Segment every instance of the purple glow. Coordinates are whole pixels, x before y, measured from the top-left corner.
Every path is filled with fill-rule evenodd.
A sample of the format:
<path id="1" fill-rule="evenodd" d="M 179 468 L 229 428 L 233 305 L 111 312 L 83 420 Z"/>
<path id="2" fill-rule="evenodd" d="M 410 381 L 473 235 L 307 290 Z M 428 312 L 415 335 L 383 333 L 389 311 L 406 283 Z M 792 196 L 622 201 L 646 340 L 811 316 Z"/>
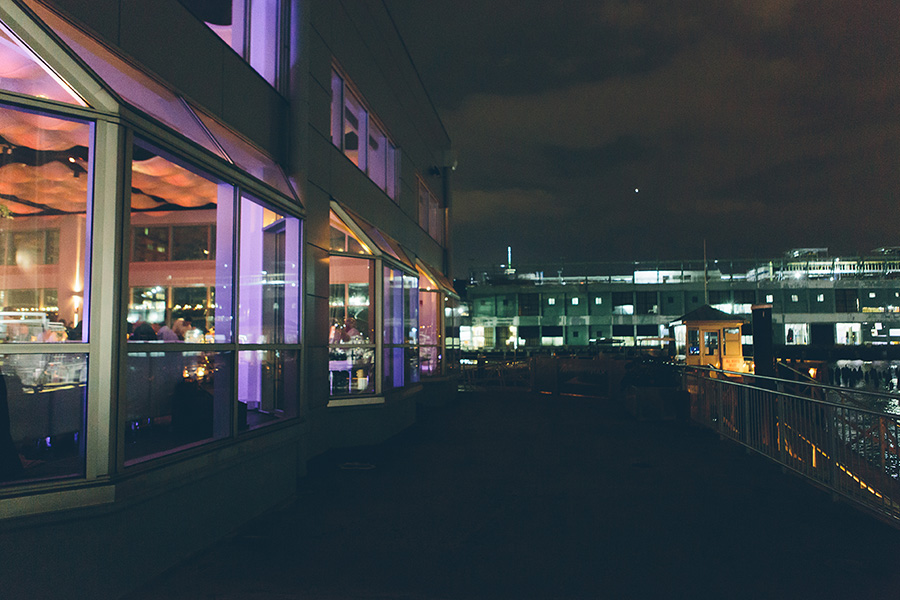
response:
<path id="1" fill-rule="evenodd" d="M 233 247 L 234 215 L 233 207 L 234 203 L 234 190 L 229 184 L 219 183 L 218 188 L 216 215 L 216 274 L 215 313 L 214 317 L 215 329 L 215 342 L 220 343 L 227 343 L 232 340 L 233 310 L 232 311 Z"/>

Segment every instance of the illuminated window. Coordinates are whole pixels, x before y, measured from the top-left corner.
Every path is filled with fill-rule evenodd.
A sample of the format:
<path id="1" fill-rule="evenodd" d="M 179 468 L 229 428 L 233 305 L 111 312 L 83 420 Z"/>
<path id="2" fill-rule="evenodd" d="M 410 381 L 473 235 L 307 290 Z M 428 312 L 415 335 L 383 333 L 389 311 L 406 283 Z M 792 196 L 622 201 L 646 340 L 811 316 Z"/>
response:
<path id="1" fill-rule="evenodd" d="M 418 347 L 418 312 L 419 308 L 418 293 L 418 278 L 391 267 L 383 267 L 383 304 L 384 388 L 399 387 L 418 381 L 418 362 L 419 358 Z"/>
<path id="2" fill-rule="evenodd" d="M 602 303 L 602 298 L 598 296 L 599 297 L 595 297 L 594 300 L 595 305 L 601 305 Z"/>
<path id="3" fill-rule="evenodd" d="M 706 331 L 704 334 L 704 346 L 706 349 L 706 354 L 709 356 L 713 356 L 717 354 L 719 345 L 719 331 Z"/>
<path id="4" fill-rule="evenodd" d="M 876 293 L 874 292 L 869 292 L 868 295 L 869 298 L 872 299 L 876 298 Z"/>
<path id="5" fill-rule="evenodd" d="M 571 300 L 571 304 L 574 305 L 578 305 L 579 303 L 579 299 L 577 298 L 572 298 Z"/>
<path id="6" fill-rule="evenodd" d="M 354 92 L 343 76 L 333 70 L 332 75 L 331 129 L 332 142 L 380 188 L 392 199 L 398 199 L 400 152 L 387 135 L 384 128 L 370 112 L 358 93 Z"/>
<path id="7" fill-rule="evenodd" d="M 0 378 L 4 386 L 0 416 L 5 422 L 6 445 L 0 472 L 0 486 L 19 482 L 83 476 L 85 468 L 85 427 L 88 391 L 89 346 L 79 344 L 88 341 L 88 324 L 82 321 L 90 312 L 90 277 L 92 193 L 91 187 L 94 126 L 91 122 L 58 117 L 52 114 L 0 105 L 0 188 L 3 192 L 0 198 L 0 342 L 5 346 L 0 358 Z M 0 87 L 23 93 L 47 95 L 68 103 L 74 99 L 25 54 L 20 54 L 0 27 L 0 63 L 16 66 L 15 75 L 35 79 L 19 82 L 8 76 L 0 77 Z M 22 354 L 22 343 L 32 350 Z"/>
<path id="8" fill-rule="evenodd" d="M 300 301 L 300 220 L 242 192 L 235 207 L 235 185 L 143 140 L 136 140 L 133 149 L 130 223 L 132 255 L 127 276 L 131 290 L 127 316 L 129 336 L 126 382 L 125 466 L 233 435 L 233 427 L 240 433 L 296 416 L 298 408 Z"/>
<path id="9" fill-rule="evenodd" d="M 818 294 L 817 297 L 817 301 L 820 302 L 824 302 L 824 294 Z"/>
<path id="10" fill-rule="evenodd" d="M 770 294 L 771 295 L 766 295 L 766 302 L 769 303 L 773 303 L 774 301 L 774 296 Z"/>
<path id="11" fill-rule="evenodd" d="M 280 46 L 282 15 L 282 3 L 278 0 L 228 0 L 213 2 L 202 0 L 181 0 L 183 4 L 251 65 L 264 79 L 274 86 L 278 83 L 280 63 Z"/>
<path id="12" fill-rule="evenodd" d="M 420 287 L 418 295 L 419 301 L 419 323 L 418 327 L 419 361 L 420 372 L 423 377 L 433 376 L 441 374 L 442 365 L 441 346 L 441 318 L 440 309 L 442 291 L 423 288 L 424 280 L 428 280 L 420 273 Z"/>
<path id="13" fill-rule="evenodd" d="M 791 295 L 791 301 L 796 303 L 797 301 L 798 303 L 799 299 L 798 295 Z"/>
<path id="14" fill-rule="evenodd" d="M 347 395 L 372 394 L 375 390 L 375 337 L 374 320 L 375 264 L 373 260 L 346 256 L 331 256 L 329 265 L 330 281 L 329 307 L 330 312 L 329 367 L 329 382 L 331 395 Z"/>
<path id="15" fill-rule="evenodd" d="M 556 299 L 554 298 L 548 298 L 548 305 L 555 305 L 556 303 Z"/>
<path id="16" fill-rule="evenodd" d="M 689 355 L 700 355 L 700 331 L 696 329 L 689 329 L 687 332 L 687 347 Z"/>

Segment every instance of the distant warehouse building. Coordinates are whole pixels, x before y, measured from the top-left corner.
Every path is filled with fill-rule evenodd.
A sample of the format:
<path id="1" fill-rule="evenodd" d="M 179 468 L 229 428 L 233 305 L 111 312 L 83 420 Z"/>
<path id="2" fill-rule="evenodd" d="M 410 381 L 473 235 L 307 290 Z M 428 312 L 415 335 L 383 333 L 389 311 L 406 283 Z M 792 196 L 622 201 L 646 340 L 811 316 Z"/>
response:
<path id="1" fill-rule="evenodd" d="M 568 267 L 564 270 L 524 272 L 508 269 L 474 275 L 467 288 L 468 318 L 460 333 L 463 350 L 501 350 L 601 346 L 664 346 L 673 335 L 668 325 L 682 316 L 707 304 L 726 313 L 745 316 L 748 323 L 743 329 L 743 344 L 752 344 L 750 318 L 752 305 L 772 304 L 773 337 L 775 345 L 863 345 L 900 344 L 900 256 L 894 248 L 881 248 L 864 257 L 830 257 L 825 249 L 794 249 L 781 258 L 765 261 L 709 261 L 705 269 L 702 261 L 599 264 Z"/>

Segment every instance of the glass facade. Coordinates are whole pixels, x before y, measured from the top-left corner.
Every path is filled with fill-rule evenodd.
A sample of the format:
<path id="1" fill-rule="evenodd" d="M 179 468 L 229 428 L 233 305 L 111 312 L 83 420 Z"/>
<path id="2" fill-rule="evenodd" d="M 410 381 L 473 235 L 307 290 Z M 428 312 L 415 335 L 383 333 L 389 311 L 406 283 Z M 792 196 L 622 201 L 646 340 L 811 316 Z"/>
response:
<path id="1" fill-rule="evenodd" d="M 114 462 L 125 467 L 296 417 L 299 412 L 301 219 L 283 207 L 296 206 L 296 197 L 279 166 L 217 122 L 204 123 L 184 100 L 42 6 L 33 8 L 118 95 L 159 126 L 148 134 L 127 122 L 102 127 L 122 132 L 98 154 L 95 146 L 98 124 L 60 108 L 60 102 L 84 108 L 88 103 L 0 22 L 0 88 L 15 95 L 0 103 L 0 340 L 7 348 L 0 356 L 0 486 L 87 475 L 91 355 L 100 348 L 115 362 L 121 355 L 123 395 L 98 397 L 105 410 L 119 415 L 119 443 Z M 92 297 L 92 255 L 110 252 L 114 244 L 127 274 L 117 291 L 108 288 Z M 120 292 L 127 308 L 120 341 L 111 339 L 109 322 L 96 329 L 89 320 L 94 303 L 111 301 Z M 93 239 L 95 187 L 111 180 L 131 181 L 124 194 L 113 196 L 107 184 L 102 201 L 107 230 L 111 222 L 121 235 Z M 241 172 L 266 184 L 253 194 L 234 183 Z M 163 144 L 148 140 L 165 130 L 178 132 L 180 142 Z M 104 182 L 95 182 L 96 161 L 105 164 Z M 108 170 L 129 155 L 128 172 Z M 116 203 L 126 207 L 121 218 L 110 216 Z M 213 153 L 199 154 L 187 140 Z M 210 125 L 224 141 L 213 138 Z M 120 141 L 134 139 L 129 148 Z"/>
<path id="2" fill-rule="evenodd" d="M 48 64 L 0 22 L 0 342 L 5 344 L 0 357 L 0 487 L 70 478 L 99 479 L 195 457 L 274 431 L 300 414 L 302 347 L 302 206 L 284 171 L 271 156 L 144 70 L 42 3 L 27 3 L 44 25 L 28 35 L 46 35 L 45 46 L 65 44 Z M 431 285 L 422 288 L 411 253 L 369 223 L 331 216 L 328 375 L 331 396 L 354 398 L 381 394 L 443 372 L 443 292 Z M 373 115 L 361 95 L 335 72 L 333 80 L 333 138 L 340 151 L 393 200 L 398 198 L 400 154 L 384 124 Z M 220 5 L 224 23 L 206 21 L 268 81 L 277 82 L 283 3 L 277 0 L 235 0 Z M 444 231 L 442 207 L 428 199 L 429 232 Z M 70 85 L 49 64 L 63 60 Z M 192 11 L 210 3 L 185 1 Z"/>

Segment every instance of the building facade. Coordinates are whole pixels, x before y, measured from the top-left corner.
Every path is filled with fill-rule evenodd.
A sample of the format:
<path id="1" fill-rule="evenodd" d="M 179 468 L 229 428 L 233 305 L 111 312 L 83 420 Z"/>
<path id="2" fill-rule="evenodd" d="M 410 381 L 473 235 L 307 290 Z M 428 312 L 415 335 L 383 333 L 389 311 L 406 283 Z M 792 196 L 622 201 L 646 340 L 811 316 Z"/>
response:
<path id="1" fill-rule="evenodd" d="M 518 273 L 508 269 L 474 277 L 467 288 L 468 317 L 462 333 L 462 345 L 465 350 L 489 349 L 494 350 L 535 349 L 551 347 L 665 346 L 674 334 L 668 326 L 684 315 L 705 305 L 750 320 L 752 305 L 772 304 L 773 338 L 775 345 L 900 345 L 900 262 L 892 249 L 881 249 L 868 257 L 844 258 L 829 257 L 824 248 L 790 251 L 784 257 L 766 261 L 709 261 L 704 270 L 703 261 L 613 264 L 581 267 L 592 274 L 545 276 L 543 272 Z M 744 327 L 743 345 L 752 344 L 751 328 Z"/>
<path id="2" fill-rule="evenodd" d="M 333 447 L 381 442 L 414 422 L 416 402 L 442 397 L 455 388 L 445 332 L 455 299 L 449 279 L 451 143 L 382 1 L 242 0 L 214 3 L 191 0 L 11 0 L 0 5 L 0 340 L 0 548 L 5 558 L 0 577 L 6 598 L 120 595 L 293 494 L 310 458 Z"/>

